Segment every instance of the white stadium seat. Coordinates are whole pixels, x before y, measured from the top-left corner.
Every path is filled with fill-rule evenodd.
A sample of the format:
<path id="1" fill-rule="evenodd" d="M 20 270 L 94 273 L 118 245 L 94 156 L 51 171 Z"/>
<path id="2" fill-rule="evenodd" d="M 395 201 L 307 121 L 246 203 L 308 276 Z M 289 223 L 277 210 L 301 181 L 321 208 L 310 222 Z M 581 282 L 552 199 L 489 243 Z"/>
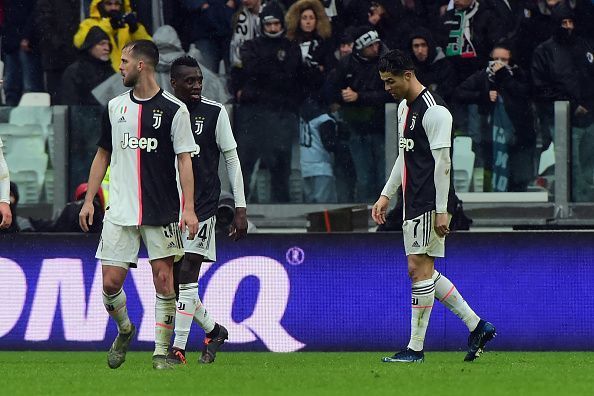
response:
<path id="1" fill-rule="evenodd" d="M 454 138 L 453 157 L 452 161 L 454 173 L 454 187 L 457 192 L 469 192 L 474 166 L 475 158 L 475 154 L 472 150 L 472 138 L 465 136 L 458 136 Z"/>

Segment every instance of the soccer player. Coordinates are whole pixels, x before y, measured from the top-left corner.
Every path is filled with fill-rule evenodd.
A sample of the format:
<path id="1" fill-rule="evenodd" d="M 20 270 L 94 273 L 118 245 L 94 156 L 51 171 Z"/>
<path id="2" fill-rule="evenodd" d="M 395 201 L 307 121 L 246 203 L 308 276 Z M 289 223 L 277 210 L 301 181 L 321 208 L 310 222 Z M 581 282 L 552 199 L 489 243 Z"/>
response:
<path id="1" fill-rule="evenodd" d="M 0 229 L 5 229 L 11 226 L 12 220 L 12 213 L 10 207 L 10 184 L 8 168 L 2 151 L 3 143 L 0 137 Z"/>
<path id="2" fill-rule="evenodd" d="M 435 297 L 463 320 L 471 333 L 468 340 L 468 352 L 464 360 L 471 361 L 478 357 L 487 342 L 495 336 L 495 329 L 492 324 L 479 318 L 466 302 L 451 281 L 434 269 L 435 258 L 445 256 L 445 237 L 449 232 L 449 227 L 453 190 L 450 181 L 451 173 L 452 117 L 443 100 L 429 91 L 416 79 L 413 62 L 406 53 L 395 49 L 382 57 L 379 64 L 380 77 L 384 82 L 386 90 L 397 100 L 401 100 L 398 109 L 398 120 L 399 154 L 389 178 L 378 200 L 372 207 L 372 218 L 379 224 L 384 224 L 389 201 L 402 184 L 404 207 L 403 235 L 408 264 L 408 272 L 412 282 L 412 309 L 410 341 L 407 348 L 389 357 L 382 358 L 383 362 L 424 362 L 423 344 Z"/>
<path id="3" fill-rule="evenodd" d="M 247 231 L 246 205 L 242 172 L 228 115 L 224 106 L 201 96 L 203 76 L 197 61 L 193 57 L 185 56 L 174 60 L 171 69 L 171 83 L 176 97 L 185 103 L 190 112 L 194 138 L 198 148 L 192 155 L 195 187 L 195 211 L 200 220 L 199 232 L 194 240 L 184 240 L 184 260 L 175 264 L 175 284 L 179 286 L 179 291 L 175 325 L 175 337 L 173 346 L 168 356 L 168 362 L 175 364 L 186 364 L 185 351 L 192 320 L 196 321 L 206 333 L 200 363 L 214 363 L 217 351 L 228 337 L 227 329 L 213 320 L 209 315 L 198 296 L 198 279 L 202 261 L 216 261 L 215 232 L 216 214 L 221 188 L 218 172 L 220 153 L 224 157 L 235 201 L 235 217 L 229 234 L 235 241 L 243 238 Z"/>
<path id="4" fill-rule="evenodd" d="M 185 196 L 194 196 L 194 187 L 191 160 L 191 154 L 197 148 L 192 135 L 188 110 L 183 103 L 157 85 L 154 74 L 159 58 L 158 50 L 153 42 L 146 40 L 132 41 L 123 48 L 120 67 L 124 85 L 132 89 L 109 101 L 103 120 L 102 134 L 99 140 L 97 153 L 91 166 L 85 202 L 79 216 L 80 227 L 87 232 L 93 220 L 93 200 L 109 165 L 111 164 L 109 205 L 106 210 L 102 232 L 96 256 L 102 263 L 104 305 L 110 316 L 116 321 L 119 333 L 108 352 L 108 366 L 117 369 L 124 361 L 130 343 L 135 333 L 135 327 L 129 320 L 126 305 L 126 295 L 122 287 L 129 268 L 137 266 L 140 237 L 147 248 L 156 292 L 155 315 L 155 346 L 152 365 L 156 369 L 173 368 L 166 361 L 175 315 L 175 296 L 173 284 L 173 257 L 183 255 L 183 246 L 179 223 L 180 203 L 175 165 L 176 159 L 182 191 Z M 181 218 L 182 231 L 186 228 L 190 239 L 195 236 L 199 222 L 194 211 L 194 201 L 186 201 Z"/>

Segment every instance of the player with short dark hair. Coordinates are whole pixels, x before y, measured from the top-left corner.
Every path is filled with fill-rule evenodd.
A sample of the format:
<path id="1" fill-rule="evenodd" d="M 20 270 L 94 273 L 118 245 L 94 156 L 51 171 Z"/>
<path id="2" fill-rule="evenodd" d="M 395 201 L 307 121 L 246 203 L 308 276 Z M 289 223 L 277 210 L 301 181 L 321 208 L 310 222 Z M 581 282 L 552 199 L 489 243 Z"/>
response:
<path id="1" fill-rule="evenodd" d="M 156 369 L 166 369 L 172 367 L 166 360 L 175 317 L 175 297 L 172 272 L 174 257 L 183 255 L 183 243 L 179 225 L 180 203 L 177 174 L 184 196 L 194 196 L 194 185 L 190 153 L 195 151 L 196 145 L 192 136 L 189 114 L 185 104 L 160 88 L 155 79 L 155 68 L 158 58 L 158 50 L 151 41 L 130 42 L 122 51 L 120 69 L 124 85 L 132 89 L 109 101 L 103 120 L 102 134 L 98 143 L 98 150 L 91 167 L 85 201 L 79 216 L 81 228 L 86 232 L 93 223 L 93 200 L 109 165 L 111 165 L 109 200 L 96 257 L 102 261 L 103 287 L 103 301 L 107 311 L 117 324 L 119 333 L 108 352 L 108 366 L 117 369 L 125 360 L 126 352 L 136 330 L 127 314 L 126 295 L 122 287 L 129 268 L 136 267 L 141 237 L 147 249 L 156 291 L 155 316 L 155 347 L 152 366 Z M 196 235 L 198 224 L 193 199 L 185 202 L 181 218 L 182 232 L 186 227 L 190 240 Z"/>
<path id="2" fill-rule="evenodd" d="M 175 264 L 175 283 L 179 285 L 178 301 L 175 324 L 175 337 L 173 346 L 168 356 L 168 362 L 175 364 L 186 364 L 185 354 L 187 341 L 192 322 L 196 321 L 206 333 L 200 363 L 214 363 L 217 351 L 228 337 L 227 329 L 210 318 L 198 295 L 198 280 L 202 261 L 216 261 L 215 232 L 216 215 L 221 188 L 218 172 L 220 153 L 224 157 L 235 201 L 235 216 L 229 235 L 235 240 L 243 238 L 247 231 L 246 205 L 242 172 L 228 115 L 224 106 L 202 96 L 203 74 L 197 62 L 193 57 L 185 56 L 174 60 L 171 69 L 171 83 L 176 97 L 186 104 L 190 112 L 193 133 L 197 149 L 192 155 L 195 187 L 195 211 L 201 222 L 197 236 L 194 240 L 184 240 L 184 260 Z"/>
<path id="3" fill-rule="evenodd" d="M 412 60 L 405 52 L 394 50 L 382 57 L 379 63 L 380 78 L 384 81 L 385 88 L 395 99 L 399 100 L 397 129 L 399 140 L 399 154 L 390 176 L 378 200 L 372 207 L 372 217 L 379 224 L 384 224 L 389 201 L 402 184 L 403 198 L 403 235 L 408 264 L 408 272 L 412 282 L 411 338 L 407 348 L 390 357 L 383 358 L 383 362 L 424 362 L 423 343 L 435 297 L 463 320 L 471 333 L 468 340 L 468 352 L 464 360 L 471 361 L 478 357 L 487 342 L 495 336 L 495 329 L 492 324 L 479 318 L 448 279 L 434 269 L 435 258 L 445 256 L 445 237 L 449 232 L 449 224 L 453 210 L 453 187 L 450 181 L 451 177 L 452 117 L 443 100 L 423 86 L 416 78 Z"/>

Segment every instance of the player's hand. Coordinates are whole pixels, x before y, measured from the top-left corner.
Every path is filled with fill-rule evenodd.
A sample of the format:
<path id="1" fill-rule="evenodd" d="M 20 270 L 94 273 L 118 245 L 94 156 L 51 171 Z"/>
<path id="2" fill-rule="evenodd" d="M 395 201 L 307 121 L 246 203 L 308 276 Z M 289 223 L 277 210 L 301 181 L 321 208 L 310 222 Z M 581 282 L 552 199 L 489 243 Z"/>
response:
<path id="1" fill-rule="evenodd" d="M 436 232 L 439 237 L 443 237 L 449 234 L 450 232 L 448 223 L 449 223 L 448 213 L 436 213 L 435 218 L 435 223 L 434 228 Z"/>
<path id="2" fill-rule="evenodd" d="M 0 214 L 1 220 L 0 225 L 0 229 L 6 229 L 11 226 L 12 220 L 12 214 L 9 203 L 4 202 L 0 202 Z"/>
<path id="3" fill-rule="evenodd" d="M 245 237 L 247 233 L 248 224 L 247 221 L 246 208 L 240 208 L 235 209 L 235 215 L 233 223 L 230 227 L 230 231 L 229 235 L 235 242 Z"/>
<path id="4" fill-rule="evenodd" d="M 181 229 L 183 233 L 187 229 L 189 234 L 187 240 L 193 240 L 198 231 L 198 226 L 199 222 L 194 210 L 184 210 L 182 214 L 181 223 Z"/>
<path id="5" fill-rule="evenodd" d="M 343 101 L 347 103 L 357 102 L 359 96 L 358 93 L 353 90 L 349 87 L 346 88 L 341 91 Z"/>
<path id="6" fill-rule="evenodd" d="M 374 221 L 378 224 L 385 224 L 386 220 L 386 214 L 389 203 L 389 199 L 385 196 L 381 195 L 376 203 L 372 206 L 372 217 Z"/>
<path id="7" fill-rule="evenodd" d="M 81 228 L 84 232 L 88 232 L 90 227 L 93 223 L 94 211 L 94 207 L 92 202 L 87 202 L 85 201 L 81 210 L 79 214 L 79 224 Z"/>
<path id="8" fill-rule="evenodd" d="M 491 102 L 496 102 L 498 94 L 497 91 L 493 90 L 489 91 L 489 98 Z"/>

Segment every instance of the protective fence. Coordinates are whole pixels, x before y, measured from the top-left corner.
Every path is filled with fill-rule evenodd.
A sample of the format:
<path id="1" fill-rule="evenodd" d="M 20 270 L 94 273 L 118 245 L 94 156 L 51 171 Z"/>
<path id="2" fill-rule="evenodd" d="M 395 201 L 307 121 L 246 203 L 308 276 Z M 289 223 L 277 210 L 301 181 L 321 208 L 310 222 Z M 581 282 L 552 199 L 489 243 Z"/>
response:
<path id="1" fill-rule="evenodd" d="M 224 350 L 268 350 L 277 352 L 394 350 L 406 346 L 409 337 L 410 315 L 410 289 L 401 234 L 344 234 L 250 235 L 248 239 L 235 243 L 218 235 L 218 262 L 203 264 L 199 292 L 211 316 L 229 329 L 230 339 Z M 448 237 L 446 259 L 437 260 L 437 269 L 450 278 L 477 313 L 497 326 L 498 336 L 489 346 L 499 350 L 593 350 L 594 342 L 590 330 L 594 323 L 594 302 L 591 291 L 594 280 L 594 235 L 590 233 L 461 233 Z M 94 256 L 99 236 L 77 235 L 24 234 L 0 237 L 0 287 L 3 303 L 0 313 L 0 350 L 107 350 L 118 330 L 103 308 L 101 293 L 101 268 Z M 143 249 L 138 269 L 131 270 L 125 285 L 130 317 L 138 328 L 137 339 L 130 348 L 151 351 L 154 332 L 154 292 L 150 267 Z M 436 301 L 426 339 L 425 350 L 465 350 L 467 329 L 461 321 Z M 188 349 L 199 349 L 204 332 L 193 326 Z"/>

